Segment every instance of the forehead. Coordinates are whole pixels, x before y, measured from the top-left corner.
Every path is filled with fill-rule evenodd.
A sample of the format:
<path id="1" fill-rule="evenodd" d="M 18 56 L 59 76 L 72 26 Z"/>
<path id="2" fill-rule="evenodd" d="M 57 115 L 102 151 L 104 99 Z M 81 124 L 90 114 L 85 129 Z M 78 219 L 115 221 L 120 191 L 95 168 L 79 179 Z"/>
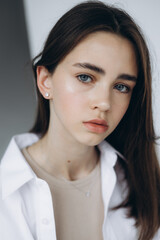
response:
<path id="1" fill-rule="evenodd" d="M 133 46 L 131 42 L 127 39 L 122 37 L 115 34 L 102 31 L 103 32 L 97 32 L 90 34 L 84 39 L 66 56 L 62 62 L 66 63 L 67 64 L 74 64 L 74 63 L 83 61 L 84 62 L 89 62 L 96 65 L 99 65 L 105 69 L 110 68 L 110 66 L 114 64 L 115 69 L 117 67 L 127 69 L 130 71 L 137 69 L 137 64 L 135 51 Z"/>
<path id="2" fill-rule="evenodd" d="M 99 32 L 91 33 L 78 44 L 69 54 L 74 54 L 75 51 L 76 53 L 79 51 L 81 51 L 84 55 L 84 51 L 88 50 L 87 51 L 88 54 L 92 49 L 92 53 L 94 53 L 98 54 L 98 52 L 97 50 L 105 49 L 109 51 L 110 49 L 114 48 L 115 52 L 118 51 L 116 52 L 120 51 L 121 53 L 124 51 L 135 53 L 135 51 L 132 43 L 127 39 L 123 37 L 116 34 L 102 31 Z M 94 47 L 96 48 L 93 48 Z"/>

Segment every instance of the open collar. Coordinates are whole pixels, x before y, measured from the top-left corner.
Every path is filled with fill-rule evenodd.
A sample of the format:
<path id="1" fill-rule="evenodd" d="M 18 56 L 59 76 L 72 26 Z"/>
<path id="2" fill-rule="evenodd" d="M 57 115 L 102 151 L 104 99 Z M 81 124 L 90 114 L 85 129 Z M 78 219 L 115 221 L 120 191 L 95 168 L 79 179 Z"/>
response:
<path id="1" fill-rule="evenodd" d="M 32 144 L 38 140 L 39 139 L 37 135 L 33 134 L 26 133 L 26 134 L 17 135 L 12 138 L 6 151 L 1 161 L 1 166 L 0 164 L 1 170 L 1 176 L 0 174 L 2 189 L 2 199 L 6 198 L 32 179 L 36 177 L 36 176 L 28 164 L 23 155 L 21 151 L 21 149 L 27 146 Z"/>
<path id="2" fill-rule="evenodd" d="M 117 160 L 117 156 L 119 156 L 122 160 L 126 161 L 125 157 L 118 151 L 113 147 L 106 141 L 105 140 L 101 142 L 98 146 L 99 150 L 100 150 L 101 154 L 103 157 L 102 159 L 104 159 L 106 164 L 111 167 L 114 167 L 116 164 Z"/>
<path id="3" fill-rule="evenodd" d="M 2 188 L 2 197 L 3 199 L 13 193 L 21 187 L 32 179 L 37 177 L 25 159 L 21 151 L 24 147 L 31 145 L 37 141 L 39 140 L 39 136 L 35 134 L 31 133 L 24 133 L 26 134 L 21 134 L 13 137 L 11 140 L 9 145 L 1 161 L 1 166 L 0 164 L 1 170 L 0 177 Z M 110 144 L 105 141 L 102 141 L 98 146 L 99 149 L 101 153 L 101 164 L 106 166 L 105 168 L 111 167 L 112 169 L 115 165 L 117 160 L 117 153 L 122 159 L 122 155 L 113 148 Z"/>

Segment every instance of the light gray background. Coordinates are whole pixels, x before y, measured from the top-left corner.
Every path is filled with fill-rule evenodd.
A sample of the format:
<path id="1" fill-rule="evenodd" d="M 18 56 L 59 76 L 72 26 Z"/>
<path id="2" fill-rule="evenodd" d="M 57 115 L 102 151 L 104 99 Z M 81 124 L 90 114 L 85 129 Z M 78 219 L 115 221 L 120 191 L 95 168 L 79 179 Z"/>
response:
<path id="1" fill-rule="evenodd" d="M 1 31 L 0 45 L 1 49 L 0 66 L 1 79 L 0 98 L 0 158 L 11 136 L 18 133 L 27 131 L 32 126 L 35 115 L 35 96 L 33 88 L 33 79 L 29 65 L 26 65 L 30 58 L 35 56 L 41 50 L 48 33 L 57 20 L 68 10 L 73 6 L 82 1 L 75 0 L 61 0 L 57 1 L 53 0 L 18 0 L 14 1 L 10 0 L 5 0 L 0 5 L 0 19 L 2 24 Z M 160 49 L 159 45 L 160 41 L 160 0 L 104 0 L 105 3 L 113 4 L 126 10 L 133 17 L 143 30 L 151 53 L 153 74 L 153 110 L 156 134 L 160 136 L 160 112 L 159 108 L 160 98 Z M 156 148 L 160 159 L 160 147 Z M 27 37 L 25 25 L 25 19 L 26 19 L 28 38 Z M 24 13 L 23 10 L 23 4 L 24 2 Z"/>

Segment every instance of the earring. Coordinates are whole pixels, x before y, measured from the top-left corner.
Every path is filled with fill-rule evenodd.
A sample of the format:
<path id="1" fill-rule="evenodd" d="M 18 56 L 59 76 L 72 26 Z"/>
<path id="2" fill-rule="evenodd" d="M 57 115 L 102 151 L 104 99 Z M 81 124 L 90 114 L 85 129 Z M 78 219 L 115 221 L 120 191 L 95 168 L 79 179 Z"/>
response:
<path id="1" fill-rule="evenodd" d="M 49 97 L 49 93 L 47 91 L 45 94 L 45 97 Z"/>

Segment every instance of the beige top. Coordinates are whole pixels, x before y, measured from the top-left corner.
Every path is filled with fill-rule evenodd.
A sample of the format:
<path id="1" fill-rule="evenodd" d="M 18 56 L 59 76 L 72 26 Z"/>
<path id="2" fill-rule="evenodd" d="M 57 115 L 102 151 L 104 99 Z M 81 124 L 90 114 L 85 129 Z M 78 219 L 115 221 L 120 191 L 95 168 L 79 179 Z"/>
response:
<path id="1" fill-rule="evenodd" d="M 47 182 L 50 188 L 53 202 L 54 212 L 56 227 L 57 240 L 90 240 L 88 239 L 97 240 L 103 240 L 102 232 L 102 228 L 104 216 L 104 210 L 102 198 L 101 193 L 101 183 L 100 164 L 97 164 L 96 168 L 86 177 L 82 179 L 71 181 L 64 179 L 57 178 L 51 175 L 39 166 L 31 157 L 25 147 L 22 152 L 26 159 L 29 164 L 37 176 Z"/>

